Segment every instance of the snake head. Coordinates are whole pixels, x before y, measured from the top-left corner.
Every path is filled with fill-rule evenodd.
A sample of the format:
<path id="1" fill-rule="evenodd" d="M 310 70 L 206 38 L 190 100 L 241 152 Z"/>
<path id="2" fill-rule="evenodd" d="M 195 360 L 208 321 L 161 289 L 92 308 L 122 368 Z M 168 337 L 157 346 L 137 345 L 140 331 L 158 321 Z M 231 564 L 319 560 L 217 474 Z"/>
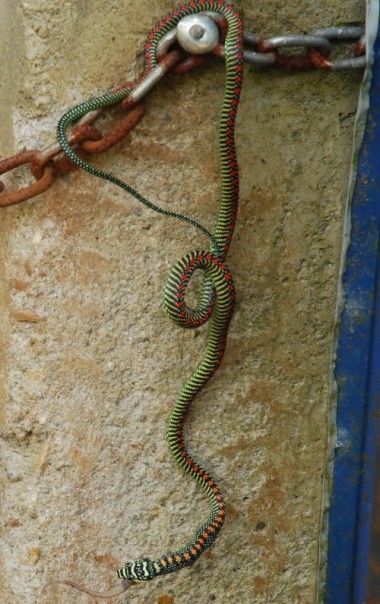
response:
<path id="1" fill-rule="evenodd" d="M 118 570 L 117 573 L 119 578 L 127 579 L 129 581 L 147 581 L 153 579 L 156 575 L 156 570 L 153 561 L 147 558 L 143 558 L 135 561 L 131 563 L 126 563 L 125 566 Z"/>

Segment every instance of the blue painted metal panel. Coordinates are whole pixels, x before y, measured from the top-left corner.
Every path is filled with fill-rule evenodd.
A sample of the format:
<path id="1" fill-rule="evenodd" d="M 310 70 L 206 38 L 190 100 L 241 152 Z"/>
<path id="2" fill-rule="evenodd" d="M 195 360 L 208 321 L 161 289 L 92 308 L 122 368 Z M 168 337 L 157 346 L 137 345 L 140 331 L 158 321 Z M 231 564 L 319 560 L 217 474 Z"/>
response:
<path id="1" fill-rule="evenodd" d="M 379 600 L 369 600 L 368 588 L 369 559 L 376 480 L 380 482 L 380 467 L 376 469 L 376 444 L 379 436 L 380 380 L 380 272 L 379 265 L 380 243 L 380 36 L 378 35 L 374 48 L 375 56 L 370 93 L 370 103 L 363 143 L 358 158 L 358 169 L 351 209 L 351 237 L 344 277 L 345 302 L 341 320 L 335 373 L 338 388 L 337 425 L 337 444 L 334 461 L 332 498 L 329 519 L 327 578 L 325 604 L 368 604 Z"/>

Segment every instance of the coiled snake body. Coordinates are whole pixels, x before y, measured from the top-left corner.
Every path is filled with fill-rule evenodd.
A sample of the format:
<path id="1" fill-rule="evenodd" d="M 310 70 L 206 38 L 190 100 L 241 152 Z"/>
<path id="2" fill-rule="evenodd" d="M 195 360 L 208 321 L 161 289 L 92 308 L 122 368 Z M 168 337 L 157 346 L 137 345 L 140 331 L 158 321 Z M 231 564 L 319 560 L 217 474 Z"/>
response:
<path id="1" fill-rule="evenodd" d="M 143 581 L 178 570 L 194 563 L 205 550 L 213 544 L 225 520 L 225 504 L 219 488 L 208 472 L 195 462 L 187 450 L 183 437 L 183 423 L 192 400 L 211 378 L 218 368 L 224 355 L 229 324 L 233 313 L 235 302 L 235 290 L 231 274 L 225 263 L 235 225 L 238 204 L 239 186 L 234 137 L 235 119 L 241 90 L 243 74 L 243 25 L 240 17 L 231 4 L 218 0 L 211 1 L 197 0 L 185 4 L 168 14 L 159 21 L 148 36 L 145 46 L 145 64 L 143 78 L 157 65 L 156 52 L 158 41 L 185 16 L 206 11 L 218 12 L 227 19 L 228 27 L 225 41 L 226 79 L 220 118 L 219 143 L 221 174 L 221 195 L 219 211 L 213 235 L 191 218 L 158 207 L 125 183 L 112 175 L 92 166 L 78 156 L 67 141 L 66 132 L 70 125 L 89 111 L 114 104 L 130 94 L 137 82 L 76 106 L 64 115 L 58 125 L 58 140 L 63 150 L 74 163 L 94 175 L 105 179 L 121 187 L 146 205 L 162 214 L 175 217 L 193 225 L 211 238 L 211 245 L 209 251 L 193 251 L 177 262 L 170 272 L 164 288 L 164 309 L 175 322 L 185 327 L 198 327 L 210 319 L 210 324 L 205 352 L 199 364 L 183 388 L 172 409 L 167 430 L 168 445 L 177 463 L 197 481 L 210 500 L 211 511 L 206 523 L 197 530 L 192 540 L 182 548 L 156 560 L 144 559 L 125 564 L 118 572 L 118 577 L 132 581 Z M 186 287 L 193 273 L 198 269 L 204 270 L 205 276 L 197 307 L 189 310 L 185 302 Z"/>

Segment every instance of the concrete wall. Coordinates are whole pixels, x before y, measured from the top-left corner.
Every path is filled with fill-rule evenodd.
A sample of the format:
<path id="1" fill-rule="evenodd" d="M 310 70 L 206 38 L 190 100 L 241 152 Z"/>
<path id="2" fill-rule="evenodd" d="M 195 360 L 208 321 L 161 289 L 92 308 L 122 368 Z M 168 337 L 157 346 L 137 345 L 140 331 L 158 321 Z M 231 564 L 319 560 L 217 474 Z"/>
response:
<path id="1" fill-rule="evenodd" d="M 28 202 L 1 211 L 1 388 L 2 526 L 0 600 L 6 604 L 88 602 L 89 598 L 62 586 L 40 591 L 48 580 L 68 577 L 98 590 L 116 585 L 115 568 L 144 554 L 155 557 L 184 544 L 209 513 L 206 500 L 193 483 L 175 466 L 165 446 L 165 425 L 171 405 L 204 350 L 206 328 L 194 334 L 172 326 L 161 310 L 162 289 L 169 267 L 187 251 L 208 245 L 192 228 L 155 214 L 115 188 L 78 170 L 56 182 L 48 192 Z M 233 603 L 310 604 L 316 599 L 323 471 L 328 440 L 327 416 L 331 396 L 330 377 L 336 303 L 354 117 L 361 74 L 293 73 L 247 69 L 236 136 L 241 168 L 241 210 L 229 261 L 239 293 L 225 362 L 214 379 L 194 402 L 186 429 L 192 451 L 219 481 L 228 502 L 229 518 L 214 548 L 189 570 L 131 589 L 119 602 L 157 604 Z M 73 104 L 100 93 L 137 73 L 144 38 L 154 21 L 175 6 L 168 0 L 93 1 L 3 0 L 0 4 L 0 54 L 4 59 L 0 89 L 0 156 L 47 144 L 62 113 Z M 93 162 L 121 177 L 157 203 L 190 214 L 212 229 L 218 198 L 217 122 L 224 81 L 223 65 L 214 63 L 184 77 L 170 77 L 150 95 L 147 115 L 128 140 Z M 247 28 L 265 34 L 301 31 L 363 19 L 363 6 L 359 2 L 244 0 L 235 3 L 243 11 Z M 10 188 L 20 187 L 29 177 L 19 171 L 6 181 Z"/>

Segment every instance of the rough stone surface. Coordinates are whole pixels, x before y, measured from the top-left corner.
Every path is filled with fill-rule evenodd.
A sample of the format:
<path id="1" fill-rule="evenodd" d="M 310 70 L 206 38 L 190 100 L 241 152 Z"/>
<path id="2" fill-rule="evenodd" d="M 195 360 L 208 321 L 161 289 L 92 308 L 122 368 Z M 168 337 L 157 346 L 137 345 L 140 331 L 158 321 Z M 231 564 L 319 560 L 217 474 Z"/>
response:
<path id="1" fill-rule="evenodd" d="M 208 245 L 193 229 L 153 213 L 119 190 L 77 170 L 56 182 L 48 192 L 26 203 L 1 211 L 1 395 L 2 523 L 0 599 L 4 604 L 88 602 L 89 598 L 60 585 L 41 590 L 47 581 L 65 577 L 100 590 L 116 585 L 115 568 L 144 554 L 155 557 L 185 543 L 208 514 L 207 502 L 196 486 L 176 467 L 165 446 L 165 425 L 172 403 L 203 352 L 207 328 L 194 334 L 172 326 L 161 310 L 162 289 L 169 267 L 185 252 Z M 228 263 L 236 280 L 238 302 L 225 359 L 216 377 L 194 401 L 186 429 L 193 453 L 219 480 L 228 502 L 228 521 L 214 548 L 189 570 L 131 589 L 119 602 L 154 604 L 236 603 L 311 604 L 316 598 L 323 470 L 328 439 L 327 412 L 331 395 L 330 380 L 337 290 L 353 126 L 361 74 L 263 72 L 247 68 L 236 136 L 241 167 L 241 212 Z M 47 143 L 59 117 L 67 108 L 137 73 L 145 35 L 155 20 L 174 6 L 169 0 L 3 1 L 0 5 L 0 54 L 6 61 L 0 89 L 0 156 Z M 212 229 L 219 196 L 217 125 L 224 78 L 223 65 L 215 62 L 187 75 L 169 78 L 150 95 L 147 116 L 125 142 L 93 162 L 119 175 L 158 204 L 193 216 Z M 240 0 L 247 27 L 264 34 L 309 31 L 313 28 L 363 20 L 363 6 L 356 2 Z M 6 180 L 11 189 L 28 182 L 28 173 L 19 171 Z"/>

